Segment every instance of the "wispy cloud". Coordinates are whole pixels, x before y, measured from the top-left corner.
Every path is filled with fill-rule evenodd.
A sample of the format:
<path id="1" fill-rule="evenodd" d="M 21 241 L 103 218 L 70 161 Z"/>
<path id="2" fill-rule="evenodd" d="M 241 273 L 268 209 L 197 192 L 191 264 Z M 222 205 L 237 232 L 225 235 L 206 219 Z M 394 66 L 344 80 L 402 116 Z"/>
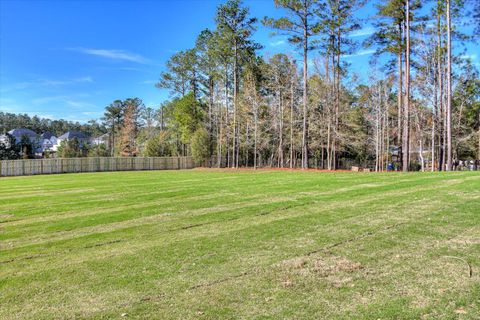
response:
<path id="1" fill-rule="evenodd" d="M 366 27 L 355 31 L 350 34 L 350 37 L 361 37 L 368 36 L 374 33 L 375 31 L 373 27 Z"/>
<path id="2" fill-rule="evenodd" d="M 285 40 L 277 40 L 279 41 L 270 42 L 269 45 L 273 47 L 284 45 L 286 43 Z"/>
<path id="3" fill-rule="evenodd" d="M 35 80 L 37 81 L 32 81 L 32 84 L 44 86 L 60 86 L 72 84 L 77 83 L 90 83 L 94 82 L 92 77 L 88 76 L 84 77 L 82 77 L 70 79 L 62 80 L 41 79 Z"/>
<path id="4" fill-rule="evenodd" d="M 155 84 L 159 81 L 151 80 L 146 80 L 139 83 L 141 84 L 148 85 Z"/>
<path id="5" fill-rule="evenodd" d="M 14 99 L 6 98 L 1 98 L 0 96 L 0 110 L 6 112 L 18 114 L 18 113 L 30 115 L 28 116 L 37 116 L 41 118 L 56 119 L 58 118 L 53 115 L 53 114 L 45 112 L 37 111 L 32 111 L 28 108 L 30 107 L 26 107 L 23 105 L 18 103 Z"/>
<path id="6" fill-rule="evenodd" d="M 85 122 L 92 118 L 97 118 L 101 116 L 102 112 L 93 110 L 101 110 L 93 104 L 76 99 L 76 97 L 60 96 L 55 96 L 36 99 L 31 101 L 21 102 L 11 98 L 5 98 L 0 96 L 0 111 L 18 114 L 26 114 L 30 116 L 37 116 L 41 118 L 47 118 L 53 120 L 63 119 L 76 122 Z M 42 110 L 47 108 L 52 102 L 59 106 L 64 107 L 55 112 Z M 72 113 L 73 109 L 79 110 Z"/>
<path id="7" fill-rule="evenodd" d="M 473 61 L 477 59 L 477 55 L 475 54 L 463 54 L 465 55 L 461 55 L 460 58 L 463 59 L 467 60 L 471 60 Z"/>
<path id="8" fill-rule="evenodd" d="M 68 99 L 64 101 L 67 105 L 73 108 L 80 109 L 86 109 L 97 108 L 94 104 L 88 103 L 83 101 L 73 100 Z"/>
<path id="9" fill-rule="evenodd" d="M 87 93 L 76 93 L 72 95 L 56 95 L 39 97 L 32 100 L 31 99 L 31 103 L 34 105 L 39 105 L 50 104 L 55 102 L 59 102 L 66 103 L 66 101 L 70 100 L 74 100 L 83 99 L 91 97 L 91 95 Z"/>
<path id="10" fill-rule="evenodd" d="M 83 110 L 88 109 L 86 110 L 98 109 L 98 107 L 91 103 L 83 101 L 84 95 L 71 95 L 73 96 L 65 95 L 58 95 L 56 96 L 49 96 L 37 98 L 31 100 L 31 104 L 35 106 L 42 106 L 55 105 L 64 106 L 68 108 Z"/>
<path id="11" fill-rule="evenodd" d="M 74 82 L 86 82 L 90 83 L 94 82 L 92 77 L 88 76 L 84 77 L 82 77 L 73 79 Z"/>
<path id="12" fill-rule="evenodd" d="M 138 63 L 145 64 L 149 62 L 149 60 L 141 55 L 129 52 L 124 50 L 110 49 L 101 49 L 87 48 L 79 47 L 77 48 L 68 48 L 68 50 L 79 52 L 85 54 L 92 55 L 114 60 L 124 61 L 128 61 Z"/>
<path id="13" fill-rule="evenodd" d="M 67 98 L 66 96 L 46 96 L 48 97 L 44 97 L 36 98 L 31 101 L 33 105 L 38 105 L 49 104 L 53 102 L 56 102 L 61 101 Z"/>
<path id="14" fill-rule="evenodd" d="M 9 84 L 5 86 L 2 86 L 2 92 L 7 92 L 26 89 L 34 87 L 57 87 L 75 84 L 84 83 L 93 83 L 94 81 L 91 76 L 86 76 L 82 77 L 67 79 L 62 79 L 60 80 L 56 79 L 40 78 L 28 80 L 26 81 Z"/>
<path id="15" fill-rule="evenodd" d="M 369 50 L 362 50 L 352 54 L 343 55 L 344 58 L 356 57 L 360 56 L 369 55 L 375 53 L 375 50 L 371 49 L 367 49 Z"/>
<path id="16" fill-rule="evenodd" d="M 82 112 L 83 115 L 90 116 L 101 116 L 102 114 L 102 112 L 96 111 L 89 111 L 85 112 Z"/>

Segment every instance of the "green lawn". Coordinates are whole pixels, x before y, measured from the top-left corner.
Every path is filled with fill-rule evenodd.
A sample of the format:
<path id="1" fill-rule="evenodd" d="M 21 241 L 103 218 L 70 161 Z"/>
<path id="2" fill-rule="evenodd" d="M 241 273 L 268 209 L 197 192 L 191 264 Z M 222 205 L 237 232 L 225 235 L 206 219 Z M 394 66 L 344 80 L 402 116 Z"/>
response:
<path id="1" fill-rule="evenodd" d="M 68 318 L 123 319 L 399 319 L 480 319 L 480 173 L 465 172 L 445 173 L 380 174 L 259 171 L 228 172 L 192 170 L 51 175 L 0 179 L 0 319 L 64 319 Z"/>

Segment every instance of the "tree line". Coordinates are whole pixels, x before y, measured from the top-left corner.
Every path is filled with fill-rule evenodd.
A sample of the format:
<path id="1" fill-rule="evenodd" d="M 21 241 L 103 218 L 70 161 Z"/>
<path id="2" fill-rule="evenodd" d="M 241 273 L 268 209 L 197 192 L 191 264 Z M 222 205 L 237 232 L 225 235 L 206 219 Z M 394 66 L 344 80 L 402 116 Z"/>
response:
<path id="1" fill-rule="evenodd" d="M 252 17 L 248 7 L 240 0 L 229 0 L 217 7 L 215 14 L 215 28 L 200 31 L 191 48 L 173 54 L 168 60 L 156 87 L 169 90 L 172 97 L 157 109 L 146 107 L 139 98 L 114 101 L 106 107 L 102 125 L 109 135 L 106 151 L 109 156 L 153 156 L 192 155 L 199 164 L 208 160 L 212 166 L 238 167 L 242 166 L 304 168 L 313 167 L 334 170 L 352 165 L 369 166 L 377 170 L 451 170 L 458 160 L 480 159 L 480 80 L 474 63 L 462 49 L 462 44 L 468 41 L 478 41 L 480 4 L 472 0 L 467 7 L 468 0 L 423 1 L 413 0 L 372 0 L 376 11 L 371 19 L 374 32 L 363 42 L 356 41 L 354 35 L 366 25 L 355 13 L 366 4 L 365 0 L 274 0 L 281 17 Z M 287 40 L 294 54 L 281 53 L 263 57 L 259 52 L 264 46 L 255 41 L 254 35 L 259 26 L 269 28 L 274 36 Z M 375 50 L 369 65 L 364 66 L 369 77 L 363 81 L 353 73 L 346 58 L 361 48 Z M 472 35 L 463 34 L 457 25 L 466 19 L 474 22 L 476 30 Z"/>
<path id="2" fill-rule="evenodd" d="M 161 106 L 157 113 L 161 113 L 159 132 L 153 138 L 161 153 L 189 154 L 198 151 L 198 142 L 203 141 L 205 158 L 215 157 L 214 165 L 238 166 L 315 167 L 334 169 L 353 163 L 372 166 L 377 170 L 393 168 L 406 171 L 416 169 L 451 170 L 455 160 L 480 158 L 480 87 L 478 71 L 464 53 L 453 55 L 452 46 L 467 41 L 477 40 L 454 27 L 451 22 L 468 17 L 464 1 L 423 1 L 430 8 L 422 8 L 422 1 L 399 0 L 379 0 L 375 2 L 374 32 L 364 43 L 357 43 L 352 35 L 363 27 L 355 12 L 366 3 L 360 0 L 275 0 L 275 5 L 284 15 L 280 18 L 265 17 L 260 20 L 250 15 L 249 10 L 240 0 L 230 0 L 218 7 L 215 16 L 216 29 L 201 31 L 191 49 L 181 51 L 171 56 L 156 86 L 171 91 L 172 99 Z M 270 28 L 277 35 L 283 36 L 297 53 L 293 55 L 279 54 L 264 58 L 258 54 L 263 45 L 254 41 L 253 35 L 260 24 Z M 368 69 L 369 79 L 364 83 L 350 73 L 346 57 L 362 47 L 376 49 Z"/>
<path id="3" fill-rule="evenodd" d="M 17 114 L 0 111 L 0 133 L 3 134 L 13 129 L 20 128 L 27 128 L 39 134 L 47 132 L 53 133 L 57 137 L 69 131 L 79 131 L 84 133 L 88 136 L 97 136 L 106 133 L 107 131 L 106 127 L 99 121 L 95 120 L 90 120 L 85 123 L 70 121 L 62 119 L 56 120 L 52 120 L 47 118 L 43 118 L 35 115 L 30 117 L 28 114 Z"/>

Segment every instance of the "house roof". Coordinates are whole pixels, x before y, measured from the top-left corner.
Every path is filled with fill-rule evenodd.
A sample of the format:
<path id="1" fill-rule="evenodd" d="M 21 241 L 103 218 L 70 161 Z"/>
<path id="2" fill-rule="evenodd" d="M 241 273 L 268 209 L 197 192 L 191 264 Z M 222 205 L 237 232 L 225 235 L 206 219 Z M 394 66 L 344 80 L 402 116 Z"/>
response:
<path id="1" fill-rule="evenodd" d="M 94 138 L 96 140 L 105 140 L 109 138 L 109 134 L 107 133 L 106 133 L 102 135 Z"/>
<path id="2" fill-rule="evenodd" d="M 52 137 L 56 137 L 55 136 L 53 133 L 49 132 L 45 132 L 41 134 L 41 138 L 44 139 L 51 139 Z"/>
<path id="3" fill-rule="evenodd" d="M 52 141 L 51 143 L 50 139 L 43 139 L 43 140 L 42 144 L 46 145 L 47 144 L 52 145 Z"/>
<path id="4" fill-rule="evenodd" d="M 67 139 L 71 139 L 75 138 L 80 139 L 85 139 L 87 138 L 85 134 L 81 132 L 75 131 L 69 131 L 59 137 L 57 138 L 62 140 Z"/>
<path id="5" fill-rule="evenodd" d="M 37 137 L 37 133 L 29 129 L 25 128 L 17 128 L 9 131 L 8 133 L 17 138 L 19 138 L 25 136 L 30 137 L 28 138 L 33 138 Z"/>

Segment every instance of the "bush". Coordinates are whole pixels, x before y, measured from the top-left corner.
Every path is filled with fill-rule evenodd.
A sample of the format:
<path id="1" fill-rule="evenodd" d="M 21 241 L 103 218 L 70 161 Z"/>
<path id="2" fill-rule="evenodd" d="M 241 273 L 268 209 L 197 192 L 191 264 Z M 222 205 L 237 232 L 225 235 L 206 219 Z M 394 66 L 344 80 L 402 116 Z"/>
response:
<path id="1" fill-rule="evenodd" d="M 210 141 L 208 131 L 204 128 L 200 128 L 195 131 L 192 137 L 191 142 L 191 149 L 192 157 L 194 161 L 198 166 L 210 158 Z"/>
<path id="2" fill-rule="evenodd" d="M 28 137 L 26 136 L 22 136 L 22 137 L 19 144 L 20 152 L 21 156 L 23 159 L 27 159 L 34 158 L 35 154 L 35 150 L 34 152 L 35 147 Z"/>
<path id="3" fill-rule="evenodd" d="M 2 140 L 1 138 L 0 141 L 0 160 L 12 160 L 19 159 L 21 156 L 21 152 L 20 145 L 15 143 L 15 138 L 11 135 L 7 133 Z"/>
<path id="4" fill-rule="evenodd" d="M 142 154 L 147 157 L 171 156 L 170 145 L 168 139 L 168 134 L 166 131 L 162 131 L 157 135 L 152 138 L 148 139 L 145 144 L 145 148 Z"/>
<path id="5" fill-rule="evenodd" d="M 105 144 L 101 143 L 103 144 L 96 145 L 91 147 L 88 151 L 88 156 L 91 157 L 108 157 L 109 155 L 109 153 L 107 149 Z"/>
<path id="6" fill-rule="evenodd" d="M 418 162 L 411 162 L 409 165 L 409 171 L 420 171 L 421 169 L 421 164 Z"/>
<path id="7" fill-rule="evenodd" d="M 57 155 L 58 155 L 62 158 L 70 158 L 85 157 L 87 153 L 87 150 L 85 146 L 81 145 L 78 139 L 74 138 L 72 139 L 62 141 L 57 151 Z"/>

